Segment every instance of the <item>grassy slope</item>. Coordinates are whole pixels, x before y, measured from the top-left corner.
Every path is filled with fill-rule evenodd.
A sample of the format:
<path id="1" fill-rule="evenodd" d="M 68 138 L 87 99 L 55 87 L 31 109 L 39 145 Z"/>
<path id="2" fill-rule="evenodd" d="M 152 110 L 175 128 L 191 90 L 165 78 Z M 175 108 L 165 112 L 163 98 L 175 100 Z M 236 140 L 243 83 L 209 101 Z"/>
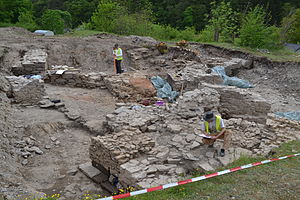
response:
<path id="1" fill-rule="evenodd" d="M 283 199 L 288 200 L 296 200 L 300 199 L 300 157 L 292 158 L 244 170 L 198 182 L 188 184 L 162 191 L 154 192 L 130 198 L 128 199 L 137 200 L 194 200 L 209 199 L 214 200 L 223 199 L 264 200 L 266 199 L 279 200 Z M 292 154 L 300 152 L 300 141 L 294 141 L 283 145 L 276 150 L 276 154 L 271 157 L 279 157 L 285 155 Z M 244 157 L 225 167 L 228 168 L 234 167 L 266 159 L 267 158 L 254 158 Z"/>
<path id="2" fill-rule="evenodd" d="M 280 61 L 284 62 L 289 61 L 300 62 L 300 54 L 298 53 L 296 53 L 290 50 L 285 48 L 279 49 L 269 50 L 269 53 L 263 53 L 255 49 L 253 49 L 245 47 L 241 47 L 233 44 L 227 43 L 218 43 L 212 42 L 206 44 L 210 44 L 214 45 L 231 49 L 242 51 L 247 53 L 251 53 L 258 56 L 264 56 L 274 61 Z"/>

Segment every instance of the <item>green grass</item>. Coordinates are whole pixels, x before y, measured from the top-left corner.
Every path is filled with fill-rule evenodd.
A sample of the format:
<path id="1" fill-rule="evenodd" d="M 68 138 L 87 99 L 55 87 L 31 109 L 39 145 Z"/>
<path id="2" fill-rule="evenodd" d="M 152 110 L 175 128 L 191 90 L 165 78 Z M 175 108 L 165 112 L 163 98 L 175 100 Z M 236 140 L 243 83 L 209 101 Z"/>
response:
<path id="1" fill-rule="evenodd" d="M 246 200 L 300 200 L 300 157 L 294 157 L 286 159 L 248 169 L 243 170 L 205 180 L 176 187 L 161 191 L 153 192 L 128 198 L 128 200 L 220 200 L 218 199 L 227 200 L 237 199 Z M 272 151 L 276 153 L 270 157 L 242 157 L 225 168 L 221 168 L 215 171 L 227 169 L 271 158 L 275 158 L 300 152 L 300 140 L 297 140 L 284 144 L 280 147 Z M 87 197 L 79 198 L 77 199 L 96 199 L 96 195 L 88 195 Z M 43 199 L 44 200 L 55 200 L 57 199 L 50 196 Z M 204 175 L 195 173 L 194 177 Z M 0 195 L 0 200 L 4 200 L 2 196 Z M 211 171 L 206 174 L 212 173 Z"/>
<path id="2" fill-rule="evenodd" d="M 226 48 L 231 49 L 242 51 L 247 53 L 251 53 L 258 56 L 264 56 L 268 58 L 273 61 L 278 61 L 285 62 L 287 61 L 300 62 L 300 54 L 298 53 L 296 53 L 290 50 L 285 48 L 277 49 L 273 49 L 269 50 L 269 53 L 263 53 L 257 50 L 258 49 L 253 49 L 245 47 L 241 47 L 233 44 L 228 43 L 224 43 L 211 42 L 205 44 L 210 44 Z"/>
<path id="3" fill-rule="evenodd" d="M 149 193 L 129 198 L 127 199 L 136 200 L 201 200 L 236 199 L 251 200 L 266 199 L 279 200 L 283 199 L 288 200 L 296 200 L 300 199 L 300 157 L 291 158 L 260 166 L 209 179 L 172 188 L 166 190 Z M 275 150 L 276 154 L 271 157 L 279 157 L 285 155 L 292 154 L 300 151 L 300 141 L 294 141 L 283 145 L 279 148 Z M 266 159 L 262 157 L 259 158 L 243 157 L 226 167 L 226 169 Z"/>

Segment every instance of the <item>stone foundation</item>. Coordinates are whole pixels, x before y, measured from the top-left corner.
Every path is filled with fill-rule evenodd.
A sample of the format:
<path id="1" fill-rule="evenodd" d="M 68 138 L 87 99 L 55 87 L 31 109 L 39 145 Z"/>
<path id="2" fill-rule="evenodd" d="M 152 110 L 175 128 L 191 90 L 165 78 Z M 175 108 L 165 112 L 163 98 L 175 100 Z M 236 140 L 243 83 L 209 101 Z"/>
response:
<path id="1" fill-rule="evenodd" d="M 112 114 L 107 115 L 102 135 L 92 139 L 92 144 L 90 147 L 90 156 L 95 167 L 102 171 L 109 172 L 118 178 L 123 187 L 131 186 L 145 188 L 152 187 L 177 181 L 182 174 L 186 176 L 190 172 L 196 169 L 200 171 L 209 171 L 227 164 L 237 159 L 243 154 L 251 155 L 260 154 L 267 154 L 275 147 L 287 141 L 299 138 L 299 129 L 291 127 L 299 126 L 299 124 L 294 122 L 283 122 L 282 119 L 278 119 L 271 116 L 267 116 L 267 108 L 262 109 L 260 112 L 249 106 L 240 112 L 249 117 L 243 118 L 236 115 L 228 120 L 224 120 L 227 128 L 233 132 L 231 148 L 227 152 L 226 156 L 222 158 L 218 156 L 218 151 L 222 144 L 222 140 L 217 141 L 214 148 L 211 149 L 202 143 L 202 139 L 198 134 L 203 122 L 201 119 L 204 112 L 205 108 L 215 110 L 216 114 L 221 107 L 226 107 L 226 104 L 222 105 L 222 89 L 205 87 L 203 89 L 187 92 L 179 99 L 177 104 L 167 104 L 164 106 L 148 106 L 134 105 L 130 104 L 120 107 Z M 256 105 L 254 100 L 256 96 L 251 94 L 243 96 L 244 93 L 234 89 L 237 95 L 240 101 L 251 102 L 256 106 L 260 106 L 264 104 L 268 108 L 268 104 L 261 100 L 256 100 L 262 104 Z M 258 121 L 252 114 L 260 116 L 266 114 L 264 121 Z M 230 92 L 233 89 L 226 87 Z"/>
<path id="2" fill-rule="evenodd" d="M 22 75 L 36 75 L 38 74 L 43 75 L 46 73 L 47 67 L 47 54 L 44 50 L 38 49 L 33 49 L 35 50 L 30 50 L 27 52 L 26 52 L 24 56 L 20 66 L 13 67 L 12 70 L 13 74 L 17 76 Z"/>
<path id="3" fill-rule="evenodd" d="M 56 74 L 56 70 L 48 70 L 48 73 L 44 80 L 47 84 L 48 83 L 55 85 L 62 85 L 71 87 L 90 88 L 88 89 L 97 88 L 105 88 L 105 86 L 103 80 L 105 76 L 108 76 L 104 73 L 90 73 L 86 74 L 82 73 L 78 70 L 68 70 L 66 71 L 62 74 Z"/>

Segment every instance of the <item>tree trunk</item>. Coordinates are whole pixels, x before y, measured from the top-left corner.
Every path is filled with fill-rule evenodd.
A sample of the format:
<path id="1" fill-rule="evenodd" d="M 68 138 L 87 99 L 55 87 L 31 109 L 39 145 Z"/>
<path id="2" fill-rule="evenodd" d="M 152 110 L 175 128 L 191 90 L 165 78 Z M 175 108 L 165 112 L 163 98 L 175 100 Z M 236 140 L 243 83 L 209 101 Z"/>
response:
<path id="1" fill-rule="evenodd" d="M 214 33 L 214 41 L 217 42 L 219 41 L 219 30 L 215 30 Z"/>

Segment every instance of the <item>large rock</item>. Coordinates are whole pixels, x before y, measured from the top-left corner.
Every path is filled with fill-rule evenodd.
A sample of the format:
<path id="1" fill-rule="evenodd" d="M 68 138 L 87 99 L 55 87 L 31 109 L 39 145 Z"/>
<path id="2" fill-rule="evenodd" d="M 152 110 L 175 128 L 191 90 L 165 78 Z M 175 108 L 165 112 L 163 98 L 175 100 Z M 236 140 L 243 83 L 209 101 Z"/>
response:
<path id="1" fill-rule="evenodd" d="M 214 110 L 216 111 L 220 105 L 220 95 L 217 90 L 210 88 L 206 88 L 198 89 L 184 93 L 183 97 L 178 100 L 179 104 L 178 106 L 180 111 L 181 109 L 183 113 L 193 112 L 194 113 L 198 113 L 198 116 L 199 115 L 207 110 Z"/>
<path id="2" fill-rule="evenodd" d="M 128 101 L 132 101 L 136 102 L 146 98 L 150 98 L 155 96 L 156 95 L 156 91 L 151 82 L 147 76 L 139 73 L 131 73 L 127 72 L 129 73 L 124 73 L 120 75 L 116 76 L 115 75 L 106 77 L 104 78 L 104 82 L 109 91 L 115 96 L 123 100 Z"/>
<path id="3" fill-rule="evenodd" d="M 217 91 L 220 95 L 220 105 L 219 110 L 221 114 L 227 118 L 240 118 L 264 124 L 266 123 L 267 116 L 270 111 L 271 107 L 270 103 L 269 103 L 263 98 L 259 94 L 251 92 L 247 89 L 242 89 L 231 86 L 226 86 L 206 84 L 202 84 L 201 87 L 208 87 Z"/>
<path id="4" fill-rule="evenodd" d="M 176 91 L 191 91 L 197 89 L 199 84 L 202 83 L 218 84 L 222 84 L 223 80 L 218 74 L 214 73 L 205 73 L 208 69 L 206 65 L 200 64 L 195 64 L 190 66 L 189 66 L 174 74 L 175 73 L 169 73 L 167 79 L 167 80 Z"/>
<path id="5" fill-rule="evenodd" d="M 228 76 L 234 76 L 240 70 L 250 69 L 252 65 L 253 62 L 252 61 L 239 58 L 232 58 L 231 60 L 224 62 L 225 71 Z"/>

